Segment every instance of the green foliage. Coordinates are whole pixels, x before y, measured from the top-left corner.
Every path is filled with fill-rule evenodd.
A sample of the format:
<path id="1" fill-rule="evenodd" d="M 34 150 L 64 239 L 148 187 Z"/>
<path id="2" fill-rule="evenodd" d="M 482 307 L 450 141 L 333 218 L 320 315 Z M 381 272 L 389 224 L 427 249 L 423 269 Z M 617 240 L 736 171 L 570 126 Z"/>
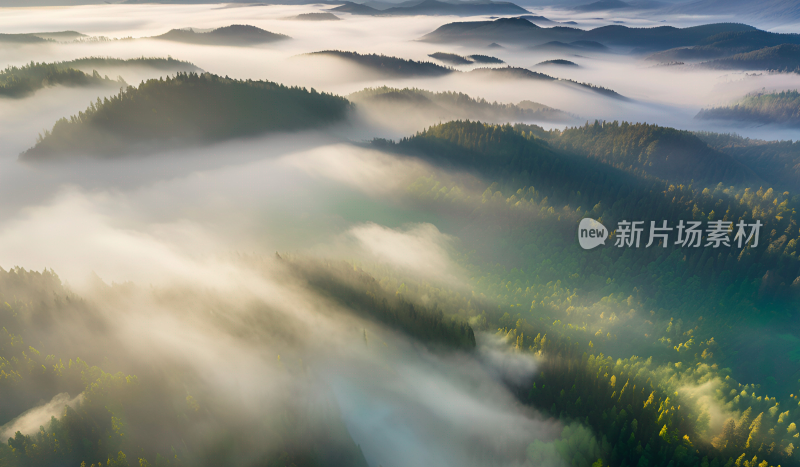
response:
<path id="1" fill-rule="evenodd" d="M 435 304 L 427 307 L 408 301 L 404 294 L 406 287 L 401 284 L 394 293 L 389 292 L 374 278 L 362 270 L 345 263 L 329 263 L 324 265 L 294 261 L 290 264 L 302 273 L 313 287 L 338 302 L 364 316 L 399 330 L 421 341 L 437 347 L 466 350 L 473 350 L 476 344 L 474 333 L 471 327 L 465 320 L 452 316 L 445 316 L 441 308 Z"/>
<path id="2" fill-rule="evenodd" d="M 179 73 L 172 77 L 152 79 L 142 83 L 138 88 L 128 87 L 115 96 L 92 103 L 87 110 L 69 118 L 62 118 L 33 147 L 22 154 L 22 158 L 31 160 L 48 158 L 77 153 L 103 157 L 120 155 L 135 149 L 147 151 L 163 145 L 203 143 L 255 135 L 269 131 L 302 129 L 334 123 L 346 118 L 351 104 L 343 98 L 298 87 L 289 87 L 266 81 L 241 81 L 209 74 Z"/>
<path id="3" fill-rule="evenodd" d="M 21 67 L 8 67 L 0 73 L 0 96 L 20 98 L 31 94 L 37 90 L 47 86 L 59 85 L 74 86 L 107 85 L 120 84 L 111 80 L 107 77 L 103 78 L 95 70 L 91 76 L 64 63 L 40 63 L 32 62 Z"/>
<path id="4" fill-rule="evenodd" d="M 451 68 L 441 66 L 431 62 L 408 60 L 381 54 L 360 54 L 356 52 L 352 52 L 336 50 L 327 50 L 307 54 L 307 56 L 324 56 L 340 58 L 356 64 L 373 70 L 387 76 L 407 77 L 410 76 L 441 76 L 449 74 L 455 71 Z"/>
<path id="5" fill-rule="evenodd" d="M 760 179 L 752 170 L 728 156 L 711 148 L 691 132 L 647 124 L 620 122 L 588 123 L 582 127 L 565 129 L 559 136 L 550 139 L 552 145 L 568 152 L 579 153 L 602 161 L 607 164 L 645 176 L 650 175 L 677 183 L 697 183 L 706 185 L 720 183 L 735 185 L 761 183 Z"/>
<path id="6" fill-rule="evenodd" d="M 765 180 L 772 182 L 776 188 L 790 190 L 795 193 L 800 192 L 800 142 L 784 141 L 766 141 L 740 137 L 736 135 L 727 135 L 712 133 L 696 133 L 699 137 L 713 147 L 733 157 L 750 168 Z"/>
<path id="7" fill-rule="evenodd" d="M 489 102 L 482 98 L 472 98 L 465 94 L 457 92 L 440 92 L 436 93 L 420 89 L 412 88 L 398 89 L 384 86 L 379 88 L 368 88 L 349 95 L 347 98 L 358 105 L 371 106 L 388 106 L 404 113 L 421 112 L 447 120 L 471 117 L 491 122 L 500 122 L 526 120 L 566 121 L 573 120 L 572 116 L 562 111 L 544 105 L 529 101 L 524 101 L 517 105 Z"/>
<path id="8" fill-rule="evenodd" d="M 773 123 L 794 126 L 800 126 L 800 93 L 795 90 L 776 93 L 760 93 L 748 95 L 737 102 L 728 106 L 703 109 L 697 114 L 696 118 L 710 120 L 729 120 L 759 123 Z"/>

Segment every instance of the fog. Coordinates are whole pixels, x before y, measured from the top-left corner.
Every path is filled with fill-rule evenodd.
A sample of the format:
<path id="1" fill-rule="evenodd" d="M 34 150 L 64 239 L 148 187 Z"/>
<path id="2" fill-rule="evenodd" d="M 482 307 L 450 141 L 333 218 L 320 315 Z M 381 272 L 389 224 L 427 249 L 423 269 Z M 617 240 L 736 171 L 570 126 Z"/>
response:
<path id="1" fill-rule="evenodd" d="M 425 17 L 373 17 L 342 14 L 343 21 L 304 22 L 283 19 L 304 12 L 325 11 L 325 5 L 293 6 L 245 6 L 221 9 L 218 5 L 107 5 L 48 9 L 7 9 L 3 19 L 4 32 L 76 30 L 88 35 L 120 39 L 131 37 L 137 40 L 14 46 L 6 44 L 0 52 L 1 61 L 16 66 L 31 61 L 58 61 L 90 56 L 129 58 L 145 56 L 172 57 L 191 62 L 209 72 L 245 79 L 265 79 L 292 85 L 309 87 L 344 95 L 372 86 L 415 87 L 432 91 L 459 91 L 491 101 L 514 103 L 528 99 L 589 119 L 641 121 L 688 129 L 726 130 L 718 124 L 691 119 L 703 107 L 727 103 L 753 91 L 794 89 L 800 87 L 798 74 L 749 73 L 679 67 L 654 67 L 655 63 L 615 51 L 609 54 L 574 54 L 540 51 L 509 45 L 499 50 L 453 44 L 434 44 L 417 41 L 425 34 L 448 22 L 481 20 L 487 18 Z M 439 78 L 382 78 L 371 71 L 331 58 L 300 56 L 310 52 L 331 49 L 390 55 L 413 60 L 434 61 L 427 55 L 439 51 L 468 55 L 478 53 L 497 56 L 511 66 L 529 68 L 561 78 L 607 87 L 634 101 L 625 103 L 566 86 L 535 81 L 503 81 L 490 85 L 485 79 L 458 72 Z M 174 28 L 189 27 L 204 29 L 245 23 L 293 37 L 289 40 L 256 47 L 211 47 L 148 39 Z M 621 21 L 628 27 L 667 25 L 682 27 L 727 20 L 723 18 L 669 16 L 664 19 L 649 18 L 640 12 L 618 20 L 607 13 L 580 13 L 548 8 L 533 10 L 556 21 L 574 20 L 580 28 L 588 29 Z M 746 127 L 735 129 L 745 136 L 794 139 L 795 131 Z M 580 68 L 533 68 L 538 62 L 560 58 L 575 61 Z M 147 76 L 145 71 L 119 73 L 133 85 Z M 455 67 L 466 72 L 477 65 Z"/>
<path id="2" fill-rule="evenodd" d="M 20 162 L 19 155 L 59 118 L 84 110 L 91 101 L 118 93 L 117 87 L 52 87 L 20 99 L 0 98 L 0 267 L 54 270 L 74 294 L 89 303 L 94 314 L 84 319 L 57 318 L 58 325 L 41 335 L 86 360 L 163 378 L 163 395 L 193 396 L 219 426 L 198 425 L 198 438 L 214 445 L 214 429 L 221 427 L 257 445 L 263 416 L 291 406 L 311 406 L 310 413 L 323 419 L 328 410 L 338 412 L 370 466 L 524 466 L 529 444 L 557 440 L 564 426 L 520 401 L 513 388 L 528 383 L 538 370 L 536 357 L 515 353 L 491 334 L 477 335 L 477 352 L 439 352 L 400 332 L 368 319 L 311 286 L 307 277 L 274 254 L 310 261 L 309 271 L 323 270 L 326 262 L 343 261 L 466 292 L 471 275 L 458 261 L 459 230 L 409 200 L 408 185 L 425 176 L 468 180 L 478 198 L 486 186 L 480 175 L 436 168 L 414 158 L 403 158 L 361 144 L 375 137 L 401 138 L 436 121 L 436 116 L 385 115 L 379 120 L 361 112 L 345 123 L 327 129 L 264 136 L 107 160 L 84 158 L 56 163 Z M 414 87 L 435 92 L 456 91 L 504 104 L 530 100 L 576 115 L 580 121 L 599 119 L 647 122 L 691 130 L 735 131 L 754 138 L 797 139 L 797 130 L 768 127 L 732 127 L 692 119 L 702 107 L 725 104 L 755 90 L 800 88 L 800 74 L 752 74 L 684 67 L 661 67 L 618 51 L 577 57 L 510 46 L 500 49 L 420 42 L 420 37 L 457 17 L 380 18 L 342 14 L 343 21 L 319 22 L 287 21 L 288 16 L 327 9 L 323 6 L 91 5 L 78 7 L 3 9 L 3 33 L 73 30 L 111 40 L 31 45 L 2 44 L 0 62 L 10 65 L 71 60 L 84 57 L 170 57 L 188 61 L 209 72 L 232 78 L 266 80 L 345 95 L 373 86 Z M 427 62 L 432 52 L 494 55 L 511 65 L 613 89 L 630 100 L 614 99 L 560 82 L 489 79 L 470 74 L 474 64 L 443 77 L 390 78 L 339 59 L 302 55 L 331 49 L 383 54 Z M 177 27 L 211 28 L 248 23 L 293 39 L 256 47 L 200 46 L 148 39 Z M 14 419 L 0 427 L 0 439 L 19 431 L 29 434 L 83 399 L 81 394 L 58 393 L 32 407 L 20 407 Z M 531 10 L 557 21 L 575 20 L 582 29 L 622 21 L 629 26 L 658 26 L 662 20 L 640 16 L 612 19 L 547 8 Z M 160 71 L 140 67 L 99 71 L 135 84 L 164 75 Z M 728 414 L 712 404 L 709 385 L 691 389 L 699 403 L 710 406 L 712 430 L 718 430 Z M 574 60 L 580 68 L 534 68 L 540 61 L 560 58 Z M 275 446 L 265 445 L 235 460 L 243 466 Z M 675 17 L 667 24 L 691 26 L 709 19 Z M 153 433 L 136 434 L 154 441 L 169 428 L 152 427 Z M 567 123 L 543 121 L 545 128 L 563 128 Z"/>

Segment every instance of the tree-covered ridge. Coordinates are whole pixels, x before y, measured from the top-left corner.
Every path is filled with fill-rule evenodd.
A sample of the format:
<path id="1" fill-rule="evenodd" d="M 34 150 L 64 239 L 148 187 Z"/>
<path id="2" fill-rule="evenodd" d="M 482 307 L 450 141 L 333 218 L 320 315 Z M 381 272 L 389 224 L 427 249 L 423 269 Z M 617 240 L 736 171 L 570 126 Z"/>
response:
<path id="1" fill-rule="evenodd" d="M 281 34 L 273 33 L 251 25 L 230 25 L 232 26 L 221 27 L 208 32 L 197 32 L 190 28 L 186 29 L 174 29 L 164 34 L 158 36 L 154 36 L 153 39 L 164 40 L 194 44 L 228 46 L 248 46 L 275 42 L 288 39 L 291 37 Z"/>
<path id="2" fill-rule="evenodd" d="M 478 54 L 474 54 L 467 57 L 477 63 L 492 64 L 500 64 L 504 63 L 504 61 L 496 57 Z"/>
<path id="3" fill-rule="evenodd" d="M 791 91 L 783 91 L 779 93 L 758 93 L 748 95 L 733 104 L 722 107 L 715 107 L 701 110 L 695 117 L 699 119 L 712 120 L 728 120 L 759 123 L 772 123 L 793 126 L 800 126 L 800 93 L 796 90 Z"/>
<path id="4" fill-rule="evenodd" d="M 592 91 L 602 95 L 616 99 L 624 100 L 628 100 L 628 98 L 611 89 L 589 83 L 583 83 L 568 79 L 556 78 L 546 74 L 529 70 L 525 68 L 508 66 L 504 67 L 491 67 L 477 68 L 469 72 L 471 75 L 508 79 L 528 79 L 557 82 L 570 86 L 574 86 Z"/>
<path id="5" fill-rule="evenodd" d="M 327 50 L 305 54 L 308 56 L 322 56 L 337 57 L 378 72 L 384 75 L 389 76 L 405 77 L 410 76 L 441 76 L 456 72 L 451 68 L 442 66 L 431 62 L 409 60 L 380 54 L 361 54 L 354 52 L 335 50 Z"/>
<path id="6" fill-rule="evenodd" d="M 311 13 L 304 13 L 294 16 L 287 18 L 292 20 L 311 21 L 337 21 L 342 19 L 331 13 L 325 12 L 313 12 Z"/>
<path id="7" fill-rule="evenodd" d="M 704 132 L 700 132 L 696 135 L 716 149 L 733 157 L 749 167 L 765 180 L 769 180 L 776 184 L 778 188 L 790 190 L 794 192 L 800 192 L 800 142 L 784 141 L 766 141 L 741 137 L 734 135 L 728 135 Z"/>
<path id="8" fill-rule="evenodd" d="M 179 71 L 186 72 L 200 72 L 204 71 L 191 62 L 175 59 L 171 57 L 164 58 L 156 57 L 142 57 L 128 59 L 121 59 L 109 57 L 88 57 L 62 62 L 56 62 L 55 64 L 61 67 L 66 67 L 78 69 L 97 68 L 97 69 L 110 68 L 144 67 L 156 70 L 175 72 Z"/>
<path id="9" fill-rule="evenodd" d="M 626 296 L 619 284 L 607 284 L 601 299 L 585 288 L 572 288 L 570 279 L 547 282 L 542 273 L 549 267 L 531 263 L 530 268 L 522 269 L 476 263 L 471 257 L 465 263 L 473 275 L 471 293 L 461 294 L 423 282 L 404 280 L 401 294 L 411 300 L 434 300 L 446 309 L 456 310 L 477 329 L 492 332 L 516 352 L 538 355 L 540 372 L 532 382 L 509 381 L 518 398 L 567 423 L 577 422 L 597 432 L 597 448 L 588 450 L 572 444 L 571 454 L 534 442 L 528 449 L 528 459 L 534 465 L 543 460 L 564 459 L 567 465 L 586 465 L 599 457 L 604 465 L 692 466 L 711 465 L 762 465 L 797 465 L 797 398 L 779 391 L 780 397 L 769 397 L 776 388 L 738 382 L 724 366 L 731 356 L 725 356 L 738 332 L 728 332 L 717 321 L 723 314 L 706 314 L 707 309 L 695 310 L 686 320 L 670 316 L 669 309 L 650 310 L 640 290 Z M 516 217 L 529 210 L 520 206 L 517 196 L 506 199 L 496 195 L 484 196 L 474 204 L 477 221 L 499 221 L 507 216 Z M 425 192 L 422 182 L 413 186 L 413 194 L 445 213 L 464 201 L 463 197 L 441 196 L 440 186 Z M 387 288 L 400 287 L 403 278 L 389 276 L 381 280 Z M 595 457 L 575 462 L 576 452 L 593 452 Z M 537 236 L 546 235 L 540 227 L 535 227 Z M 438 192 L 438 200 L 429 196 Z"/>
<path id="10" fill-rule="evenodd" d="M 558 147 L 558 132 L 549 133 L 533 125 L 502 126 L 468 122 L 453 122 L 436 126 L 387 147 L 393 150 L 423 158 L 435 164 L 466 169 L 499 183 L 505 198 L 520 210 L 531 209 L 533 213 L 546 213 L 563 221 L 536 229 L 552 229 L 551 244 L 542 250 L 525 246 L 542 242 L 523 218 L 487 220 L 474 228 L 484 232 L 507 224 L 519 239 L 498 243 L 504 246 L 493 253 L 516 267 L 528 267 L 532 264 L 562 264 L 566 269 L 557 268 L 548 273 L 549 281 L 568 277 L 585 288 L 602 287 L 608 278 L 635 285 L 656 301 L 649 306 L 694 312 L 696 303 L 706 303 L 712 308 L 721 302 L 746 314 L 749 301 L 762 301 L 781 310 L 786 301 L 800 293 L 800 263 L 797 250 L 800 238 L 795 218 L 800 196 L 765 188 L 737 188 L 720 183 L 708 188 L 644 177 L 640 171 L 630 167 L 615 167 L 592 156 L 566 152 Z M 575 224 L 585 215 L 597 219 L 613 231 L 620 220 L 667 221 L 673 227 L 681 220 L 709 221 L 714 220 L 762 222 L 762 238 L 758 248 L 682 248 L 671 243 L 665 248 L 634 249 L 605 247 L 589 269 L 578 268 L 581 251 L 574 240 Z M 708 181 L 715 175 L 727 175 L 725 168 L 709 167 Z M 468 196 L 465 190 L 456 190 L 457 196 Z M 693 291 L 685 294 L 674 292 L 682 288 Z M 453 190 L 442 188 L 441 197 Z M 657 268 L 660 273 L 648 273 L 649 268 Z M 568 257 L 574 257 L 577 263 L 568 263 Z"/>
<path id="11" fill-rule="evenodd" d="M 542 28 L 522 18 L 499 18 L 492 21 L 477 21 L 448 23 L 423 36 L 420 40 L 435 43 L 512 43 L 533 46 L 538 46 L 549 42 L 572 43 L 579 41 L 591 41 L 607 46 L 633 47 L 642 50 L 661 50 L 698 45 L 709 38 L 727 32 L 737 32 L 756 31 L 756 28 L 744 24 L 724 23 L 711 24 L 682 28 L 667 26 L 637 28 L 618 25 L 603 26 L 589 30 L 562 26 Z M 788 37 L 793 35 L 783 34 Z"/>
<path id="12" fill-rule="evenodd" d="M 694 187 L 632 176 L 632 172 L 601 166 L 593 157 L 581 159 L 548 147 L 543 138 L 556 137 L 535 126 L 508 127 L 468 122 L 454 122 L 437 126 L 392 145 L 380 141 L 381 146 L 443 165 L 474 168 L 488 186 L 482 194 L 455 177 L 435 176 L 418 179 L 407 192 L 447 223 L 457 224 L 465 251 L 478 250 L 461 258 L 470 275 L 472 290 L 460 295 L 422 282 L 382 280 L 390 288 L 404 284 L 403 295 L 435 301 L 446 310 L 455 310 L 477 330 L 496 332 L 511 348 L 540 355 L 542 373 L 532 383 L 518 388 L 518 396 L 555 416 L 589 425 L 598 435 L 603 465 L 691 466 L 798 465 L 798 379 L 800 366 L 793 356 L 799 345 L 788 333 L 796 332 L 796 300 L 800 297 L 799 230 L 795 219 L 800 197 L 766 188 Z M 619 249 L 609 245 L 595 252 L 581 251 L 574 238 L 577 221 L 586 216 L 601 220 L 612 229 L 620 219 L 667 220 L 673 227 L 679 219 L 765 221 L 760 247 L 728 250 L 665 248 Z M 757 327 L 771 330 L 762 334 L 746 331 Z M 536 458 L 549 448 L 535 446 Z"/>
<path id="13" fill-rule="evenodd" d="M 646 60 L 655 60 L 663 62 L 682 61 L 700 61 L 725 57 L 777 46 L 784 44 L 800 44 L 800 34 L 782 34 L 758 30 L 752 31 L 734 31 L 721 33 L 707 38 L 699 42 L 697 46 L 671 49 L 651 55 Z"/>
<path id="14" fill-rule="evenodd" d="M 559 121 L 570 121 L 576 118 L 562 111 L 530 101 L 524 101 L 516 104 L 491 103 L 482 98 L 472 98 L 466 94 L 455 92 L 443 92 L 437 93 L 414 88 L 397 89 L 384 86 L 380 88 L 368 88 L 349 95 L 348 99 L 360 106 L 382 110 L 410 113 L 419 112 L 441 119 L 449 120 L 464 119 L 476 119 L 489 122 L 502 122 L 536 120 Z"/>
<path id="15" fill-rule="evenodd" d="M 721 183 L 728 185 L 753 185 L 761 182 L 760 178 L 750 169 L 729 156 L 713 149 L 692 133 L 654 125 L 607 122 L 603 124 L 589 124 L 576 128 L 569 128 L 550 140 L 555 147 L 596 158 L 615 167 L 680 183 L 689 183 L 693 180 L 702 185 Z"/>
<path id="16" fill-rule="evenodd" d="M 54 42 L 51 40 L 39 37 L 33 34 L 16 34 L 0 33 L 0 43 L 39 43 Z"/>
<path id="17" fill-rule="evenodd" d="M 429 54 L 429 57 L 433 58 L 447 64 L 452 65 L 464 65 L 473 63 L 473 61 L 460 55 L 451 53 L 439 52 Z"/>
<path id="18" fill-rule="evenodd" d="M 193 71 L 197 72 L 202 71 L 190 62 L 169 58 L 144 57 L 129 59 L 121 59 L 106 57 L 87 57 L 70 61 L 47 63 L 40 63 L 34 62 L 18 67 L 10 66 L 0 72 L 0 95 L 11 97 L 24 97 L 44 87 L 55 85 L 78 86 L 104 85 L 125 86 L 124 80 L 120 77 L 114 80 L 101 76 L 97 70 L 110 69 L 117 69 L 127 67 L 145 67 L 163 71 Z"/>
<path id="19" fill-rule="evenodd" d="M 478 54 L 474 54 L 469 56 L 462 56 L 457 54 L 440 52 L 429 54 L 430 57 L 451 65 L 463 65 L 475 63 L 486 64 L 501 64 L 505 62 L 498 58 L 490 56 Z"/>
<path id="20" fill-rule="evenodd" d="M 105 307 L 122 307 L 143 290 L 132 284 L 105 286 L 92 304 L 67 290 L 52 271 L 35 272 L 17 268 L 0 272 L 0 390 L 4 398 L 0 410 L 0 426 L 61 393 L 74 399 L 36 432 L 16 433 L 0 442 L 0 461 L 4 467 L 30 467 L 44 465 L 91 465 L 109 467 L 145 466 L 172 467 L 185 466 L 254 465 L 309 467 L 367 466 L 362 453 L 349 434 L 334 400 L 292 347 L 266 360 L 272 372 L 289 383 L 295 394 L 284 400 L 277 394 L 275 404 L 251 409 L 259 413 L 247 420 L 231 421 L 230 408 L 216 390 L 179 363 L 167 358 L 154 362 L 128 355 L 117 348 L 80 347 L 89 357 L 67 354 L 83 325 L 96 334 L 95 339 L 103 339 L 102 329 L 110 328 Z M 464 320 L 443 314 L 441 307 L 418 305 L 392 290 L 386 290 L 376 279 L 350 264 L 283 258 L 275 261 L 303 282 L 310 292 L 342 305 L 340 313 L 351 313 L 400 331 L 435 350 L 439 349 L 471 351 L 476 345 L 472 329 Z M 282 325 L 283 316 L 262 303 L 242 304 L 211 291 L 184 293 L 174 290 L 154 291 L 151 307 L 168 306 L 188 328 L 198 321 L 197 309 L 215 309 L 212 326 L 243 341 L 253 340 L 258 349 L 266 341 L 279 345 L 295 332 Z M 266 262 L 257 257 L 244 259 L 255 271 Z M 119 366 L 134 367 L 135 374 L 106 372 Z M 349 335 L 359 344 L 366 332 L 359 328 Z M 93 360 L 102 361 L 103 368 L 89 364 Z M 216 374 L 213 368 L 204 369 L 210 374 Z"/>
<path id="21" fill-rule="evenodd" d="M 75 86 L 120 85 L 125 85 L 124 81 L 115 81 L 101 76 L 95 71 L 90 75 L 60 63 L 40 63 L 32 62 L 21 67 L 10 66 L 0 72 L 0 96 L 19 98 L 27 96 L 44 87 L 56 85 Z"/>
<path id="22" fill-rule="evenodd" d="M 290 87 L 267 81 L 235 80 L 207 73 L 179 73 L 172 77 L 152 79 L 142 83 L 138 88 L 128 87 L 115 96 L 92 103 L 87 110 L 69 118 L 62 118 L 40 138 L 36 145 L 22 154 L 21 158 L 27 160 L 42 160 L 68 154 L 80 154 L 103 157 L 119 155 L 134 150 L 150 151 L 163 144 L 195 144 L 255 135 L 266 132 L 292 130 L 317 127 L 341 121 L 348 115 L 350 104 L 345 98 L 296 87 Z"/>
<path id="23" fill-rule="evenodd" d="M 470 351 L 476 347 L 474 331 L 465 319 L 451 315 L 446 316 L 441 308 L 434 304 L 428 307 L 406 300 L 402 294 L 385 290 L 377 279 L 369 274 L 347 263 L 328 263 L 322 266 L 318 263 L 286 258 L 293 270 L 297 271 L 308 283 L 312 288 L 360 315 L 398 330 L 432 347 Z"/>
<path id="24" fill-rule="evenodd" d="M 0 424 L 4 424 L 28 408 L 35 407 L 59 393 L 81 396 L 33 433 L 17 433 L 0 443 L 0 462 L 7 467 L 30 467 L 44 465 L 92 465 L 109 467 L 148 466 L 170 467 L 186 466 L 246 465 L 245 459 L 256 457 L 267 466 L 329 466 L 337 463 L 365 467 L 364 457 L 347 432 L 336 410 L 318 413 L 306 403 L 288 402 L 277 411 L 262 414 L 258 424 L 225 429 L 228 407 L 214 401 L 186 368 L 166 366 L 168 376 L 152 365 L 139 366 L 140 374 L 109 373 L 80 359 L 63 354 L 70 336 L 47 328 L 65 320 L 75 324 L 86 323 L 95 330 L 106 327 L 103 315 L 82 299 L 66 291 L 53 272 L 35 273 L 18 269 L 0 272 L 0 294 L 5 303 L 0 310 L 0 387 L 4 402 L 0 410 Z M 273 366 L 297 384 L 298 390 L 315 383 L 296 362 L 277 356 Z M 104 359 L 104 366 L 116 366 L 126 358 L 113 349 L 106 349 Z M 128 286 L 110 287 L 106 294 L 124 299 L 130 291 Z M 209 430 L 197 430 L 196 426 L 205 426 Z M 193 318 L 188 314 L 182 318 L 189 321 Z M 225 327 L 225 319 L 216 324 Z"/>
<path id="25" fill-rule="evenodd" d="M 721 58 L 704 62 L 699 66 L 716 69 L 766 70 L 785 72 L 797 72 L 800 68 L 800 44 L 783 44 L 777 46 L 765 48 L 749 52 L 736 54 L 729 57 Z"/>

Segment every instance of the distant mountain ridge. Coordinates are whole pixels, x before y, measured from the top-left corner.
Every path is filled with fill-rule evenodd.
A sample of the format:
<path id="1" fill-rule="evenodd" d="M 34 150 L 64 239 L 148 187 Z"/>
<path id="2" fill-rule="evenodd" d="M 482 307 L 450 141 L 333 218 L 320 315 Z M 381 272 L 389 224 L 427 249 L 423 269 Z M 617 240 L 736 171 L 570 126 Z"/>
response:
<path id="1" fill-rule="evenodd" d="M 717 15 L 721 14 L 732 15 L 743 20 L 766 22 L 772 24 L 788 24 L 800 20 L 800 0 L 763 0 L 755 2 L 750 0 L 699 0 L 676 4 L 665 8 L 663 11 L 668 14 L 707 15 Z"/>
<path id="2" fill-rule="evenodd" d="M 403 16 L 426 15 L 434 16 L 443 15 L 468 16 L 493 15 L 509 15 L 529 13 L 527 10 L 513 3 L 507 2 L 497 2 L 489 0 L 478 2 L 449 3 L 436 0 L 425 0 L 419 3 L 405 6 L 399 6 L 382 9 L 378 9 L 367 5 L 350 2 L 346 2 L 342 5 L 328 10 L 334 12 L 348 13 L 356 15 L 385 16 Z"/>
<path id="3" fill-rule="evenodd" d="M 683 61 L 699 61 L 720 58 L 785 44 L 800 44 L 800 34 L 782 34 L 759 30 L 722 33 L 705 39 L 693 47 L 671 49 L 651 55 L 647 60 L 664 62 Z"/>
<path id="4" fill-rule="evenodd" d="M 466 94 L 453 92 L 442 92 L 436 93 L 414 88 L 397 89 L 384 86 L 380 88 L 369 88 L 346 96 L 360 108 L 374 111 L 379 115 L 402 116 L 432 123 L 437 119 L 446 120 L 466 119 L 502 123 L 514 121 L 529 121 L 534 120 L 560 122 L 574 122 L 577 118 L 567 113 L 532 101 L 523 101 L 518 104 L 503 104 L 495 102 L 491 103 L 479 98 L 472 98 Z"/>
<path id="5" fill-rule="evenodd" d="M 434 76 L 444 76 L 453 73 L 463 73 L 453 68 L 446 67 L 430 62 L 422 62 L 375 54 L 360 54 L 353 52 L 333 50 L 304 54 L 308 57 L 321 56 L 337 57 L 368 68 L 388 77 Z M 573 86 L 616 99 L 629 100 L 613 90 L 587 83 L 583 83 L 567 79 L 561 79 L 523 68 L 507 66 L 505 67 L 484 67 L 474 69 L 466 73 L 472 76 L 507 79 L 529 79 L 562 83 L 568 86 Z"/>
<path id="6" fill-rule="evenodd" d="M 269 43 L 289 39 L 289 36 L 273 33 L 254 26 L 246 25 L 232 25 L 225 27 L 221 27 L 208 32 L 197 32 L 191 28 L 187 29 L 174 29 L 164 34 L 152 37 L 152 39 L 164 40 L 194 44 L 205 45 L 238 46 L 245 46 Z"/>
<path id="7" fill-rule="evenodd" d="M 730 32 L 757 31 L 755 27 L 734 23 L 721 23 L 683 28 L 664 26 L 648 28 L 635 28 L 619 25 L 610 25 L 588 30 L 561 26 L 546 28 L 540 27 L 522 18 L 502 18 L 491 21 L 456 22 L 446 24 L 423 36 L 420 40 L 435 43 L 508 43 L 535 46 L 555 41 L 565 43 L 580 41 L 592 41 L 608 46 L 628 47 L 643 50 L 660 50 L 697 45 L 711 37 Z"/>

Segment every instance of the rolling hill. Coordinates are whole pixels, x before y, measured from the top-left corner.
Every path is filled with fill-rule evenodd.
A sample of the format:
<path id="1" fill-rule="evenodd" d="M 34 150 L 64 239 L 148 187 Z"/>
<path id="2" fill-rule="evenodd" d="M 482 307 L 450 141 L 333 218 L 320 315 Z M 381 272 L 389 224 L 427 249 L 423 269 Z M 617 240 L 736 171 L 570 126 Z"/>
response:
<path id="1" fill-rule="evenodd" d="M 41 136 L 35 145 L 20 156 L 23 161 L 50 160 L 74 156 L 113 157 L 133 152 L 147 153 L 167 147 L 201 144 L 234 138 L 251 136 L 271 131 L 285 131 L 318 127 L 344 120 L 351 106 L 345 98 L 265 81 L 235 80 L 210 74 L 179 73 L 174 77 L 148 80 L 137 88 L 129 87 L 110 99 L 99 100 L 84 111 L 75 116 L 58 120 L 52 130 Z"/>
<path id="2" fill-rule="evenodd" d="M 184 29 L 174 29 L 164 34 L 152 37 L 154 39 L 186 43 L 193 44 L 227 46 L 247 46 L 271 43 L 283 40 L 289 39 L 289 36 L 273 33 L 253 26 L 245 25 L 232 25 L 230 26 L 218 28 L 208 32 L 195 32 L 192 28 Z"/>
<path id="3" fill-rule="evenodd" d="M 768 70 L 786 72 L 795 72 L 800 71 L 800 44 L 783 44 L 778 46 L 766 48 L 744 53 L 736 54 L 729 57 L 721 58 L 700 63 L 701 67 L 717 69 L 760 70 Z"/>
<path id="4" fill-rule="evenodd" d="M 759 30 L 751 30 L 717 34 L 702 41 L 694 47 L 690 47 L 671 49 L 651 55 L 647 60 L 651 60 L 665 62 L 682 61 L 686 62 L 707 60 L 731 56 L 785 44 L 800 44 L 800 34 L 782 34 Z"/>
<path id="5" fill-rule="evenodd" d="M 472 60 L 456 54 L 440 52 L 435 52 L 437 53 L 429 54 L 429 57 L 433 58 L 447 64 L 452 65 L 464 65 L 473 63 Z"/>
<path id="6" fill-rule="evenodd" d="M 648 28 L 635 28 L 619 25 L 604 26 L 589 30 L 559 26 L 547 28 L 540 27 L 526 20 L 518 18 L 502 18 L 492 21 L 456 22 L 446 24 L 423 36 L 420 40 L 435 43 L 471 43 L 475 44 L 496 43 L 508 43 L 535 46 L 556 42 L 561 43 L 574 43 L 580 41 L 594 42 L 607 46 L 634 48 L 644 50 L 663 50 L 696 45 L 713 36 L 728 32 L 756 31 L 753 27 L 741 24 L 729 23 L 722 23 L 682 28 L 667 26 Z"/>
<path id="7" fill-rule="evenodd" d="M 424 0 L 422 2 L 380 9 L 361 4 L 346 2 L 341 6 L 330 9 L 329 11 L 347 13 L 358 15 L 385 16 L 414 16 L 419 15 L 440 16 L 444 15 L 463 16 L 498 15 L 511 15 L 529 13 L 525 9 L 509 2 L 497 2 L 489 0 L 478 2 L 465 2 L 453 3 L 434 0 Z"/>
<path id="8" fill-rule="evenodd" d="M 337 21 L 342 19 L 331 13 L 325 12 L 315 12 L 313 13 L 305 13 L 294 16 L 287 18 L 288 19 L 306 21 Z"/>
<path id="9" fill-rule="evenodd" d="M 462 93 L 450 92 L 442 92 L 436 93 L 419 89 L 398 89 L 385 87 L 369 88 L 349 95 L 348 99 L 355 103 L 358 108 L 377 114 L 382 114 L 394 119 L 401 117 L 423 121 L 430 125 L 438 120 L 476 120 L 499 123 L 533 121 L 572 122 L 577 119 L 568 113 L 535 102 L 525 101 L 515 104 L 492 103 L 480 98 L 476 99 Z"/>
<path id="10" fill-rule="evenodd" d="M 694 118 L 706 120 L 725 120 L 745 123 L 768 124 L 777 124 L 800 128 L 800 93 L 795 90 L 776 93 L 760 93 L 749 95 L 730 105 L 721 107 L 715 107 L 701 110 Z"/>
<path id="11" fill-rule="evenodd" d="M 536 66 L 557 66 L 576 67 L 580 66 L 574 62 L 568 60 L 562 59 L 554 59 L 552 60 L 548 60 L 537 63 Z"/>
<path id="12" fill-rule="evenodd" d="M 414 76 L 443 76 L 457 71 L 431 62 L 420 62 L 383 55 L 373 54 L 361 54 L 353 52 L 334 50 L 328 50 L 304 54 L 308 57 L 334 57 L 368 68 L 385 76 L 401 77 Z"/>
<path id="13" fill-rule="evenodd" d="M 6 97 L 19 98 L 25 97 L 44 87 L 59 85 L 66 86 L 114 86 L 125 85 L 124 81 L 118 80 L 111 80 L 107 76 L 103 77 L 96 70 L 87 74 L 71 66 L 71 62 L 51 63 L 40 63 L 32 62 L 21 67 L 14 67 L 10 66 L 0 72 L 0 96 Z"/>

